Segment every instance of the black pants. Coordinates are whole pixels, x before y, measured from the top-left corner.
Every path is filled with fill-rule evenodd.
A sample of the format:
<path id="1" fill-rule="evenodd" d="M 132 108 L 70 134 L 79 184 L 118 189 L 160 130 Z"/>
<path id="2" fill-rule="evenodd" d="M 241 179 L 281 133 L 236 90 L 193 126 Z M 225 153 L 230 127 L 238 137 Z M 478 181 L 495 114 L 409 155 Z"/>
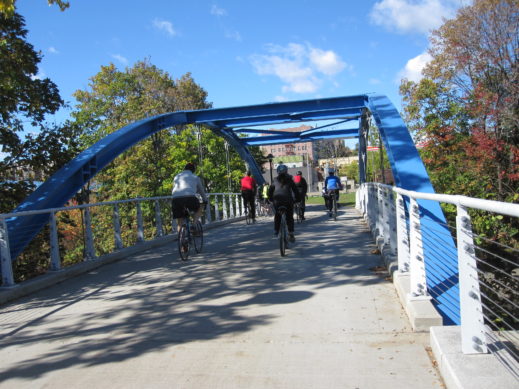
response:
<path id="1" fill-rule="evenodd" d="M 325 196 L 325 203 L 326 207 L 330 212 L 332 211 L 333 203 L 333 197 L 331 196 L 335 196 L 338 204 L 339 196 L 339 190 L 335 189 L 330 189 L 327 196 Z"/>
<path id="2" fill-rule="evenodd" d="M 304 215 L 305 209 L 306 193 L 300 192 L 299 193 L 300 197 L 300 201 L 301 213 L 303 217 Z"/>
<path id="3" fill-rule="evenodd" d="M 255 219 L 255 199 L 254 192 L 250 190 L 243 190 L 241 193 L 243 200 L 244 207 L 248 206 L 251 213 L 252 220 L 253 219 Z"/>
<path id="4" fill-rule="evenodd" d="M 273 204 L 276 211 L 274 219 L 274 226 L 276 233 L 279 233 L 281 218 L 281 214 L 277 212 L 279 207 L 282 206 L 286 207 L 286 211 L 285 215 L 286 215 L 287 226 L 289 233 L 294 233 L 293 203 L 289 202 L 285 202 L 279 201 L 274 200 Z"/>

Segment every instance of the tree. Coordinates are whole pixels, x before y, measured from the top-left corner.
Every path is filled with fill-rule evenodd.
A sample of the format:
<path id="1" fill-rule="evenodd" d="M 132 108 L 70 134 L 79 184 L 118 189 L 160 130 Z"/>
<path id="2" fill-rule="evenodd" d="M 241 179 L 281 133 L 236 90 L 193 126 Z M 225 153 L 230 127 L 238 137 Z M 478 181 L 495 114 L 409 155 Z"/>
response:
<path id="1" fill-rule="evenodd" d="M 331 140 L 320 140 L 316 142 L 316 150 L 319 157 L 323 159 L 332 158 L 338 158 L 352 156 L 353 152 L 350 148 L 345 145 L 343 140 L 339 139 L 335 139 Z"/>
<path id="2" fill-rule="evenodd" d="M 490 191 L 495 199 L 504 200 L 517 191 L 519 182 L 519 41 L 519 2 L 515 0 L 476 0 L 472 6 L 461 8 L 454 19 L 448 21 L 433 33 L 431 53 L 433 59 L 425 71 L 426 76 L 449 89 L 450 100 L 457 103 L 468 117 L 468 134 L 470 139 L 465 145 L 467 154 L 475 163 L 473 167 L 478 175 L 490 178 Z"/>
<path id="3" fill-rule="evenodd" d="M 8 17 L 12 16 L 15 12 L 15 6 L 16 0 L 0 0 L 0 14 L 3 14 Z M 70 5 L 68 1 L 58 0 L 48 0 L 48 4 L 50 5 L 57 4 L 59 7 L 61 11 L 63 11 L 69 7 Z"/>
<path id="4" fill-rule="evenodd" d="M 47 127 L 44 122 L 45 115 L 56 112 L 63 103 L 56 85 L 48 78 L 41 79 L 37 77 L 38 67 L 41 57 L 26 40 L 27 31 L 24 27 L 24 18 L 15 12 L 10 18 L 0 13 L 0 141 L 4 157 L 0 164 L 0 212 L 10 212 L 34 187 L 33 181 L 36 177 L 17 179 L 21 170 L 35 173 L 40 181 L 59 168 L 78 151 L 74 136 L 75 130 L 69 123 L 62 126 Z M 29 123 L 34 134 L 22 135 Z"/>

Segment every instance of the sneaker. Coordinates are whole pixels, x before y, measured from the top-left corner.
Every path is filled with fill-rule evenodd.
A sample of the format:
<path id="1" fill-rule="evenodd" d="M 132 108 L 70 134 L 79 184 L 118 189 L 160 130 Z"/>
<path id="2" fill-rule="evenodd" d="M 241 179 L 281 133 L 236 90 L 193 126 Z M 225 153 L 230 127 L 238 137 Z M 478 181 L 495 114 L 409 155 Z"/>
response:
<path id="1" fill-rule="evenodd" d="M 332 217 L 332 212 L 329 212 L 328 215 L 330 217 Z"/>
<path id="2" fill-rule="evenodd" d="M 273 237 L 274 238 L 278 238 L 279 237 L 279 233 L 278 232 L 274 232 Z"/>
<path id="3" fill-rule="evenodd" d="M 289 239 L 288 237 L 289 242 L 293 243 L 295 242 L 295 238 L 294 233 L 289 233 Z"/>

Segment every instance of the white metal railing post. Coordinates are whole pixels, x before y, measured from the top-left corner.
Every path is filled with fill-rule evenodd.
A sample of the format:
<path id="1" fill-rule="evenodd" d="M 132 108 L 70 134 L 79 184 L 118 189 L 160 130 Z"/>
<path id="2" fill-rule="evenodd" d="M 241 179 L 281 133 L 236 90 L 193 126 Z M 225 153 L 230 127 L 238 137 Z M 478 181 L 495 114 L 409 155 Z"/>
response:
<path id="1" fill-rule="evenodd" d="M 142 209 L 140 201 L 136 201 L 137 221 L 137 242 L 140 243 L 144 242 L 144 229 L 143 224 Z"/>
<path id="2" fill-rule="evenodd" d="M 11 287 L 15 286 L 12 265 L 9 242 L 8 232 L 6 220 L 3 217 L 0 222 L 0 253 L 1 259 L 2 281 L 2 287 Z"/>
<path id="3" fill-rule="evenodd" d="M 396 225 L 397 221 L 396 216 L 396 207 L 394 193 L 392 189 L 388 189 L 388 198 L 387 196 L 388 202 L 389 218 L 388 222 L 389 234 L 389 238 L 390 252 L 393 256 L 397 254 L 398 241 L 397 234 L 397 229 Z"/>
<path id="4" fill-rule="evenodd" d="M 222 194 L 222 211 L 223 215 L 222 219 L 224 220 L 228 219 L 227 203 L 227 199 L 225 195 L 226 194 Z"/>
<path id="5" fill-rule="evenodd" d="M 429 298 L 426 285 L 426 276 L 424 259 L 422 241 L 420 218 L 420 211 L 418 203 L 412 196 L 410 199 L 410 262 L 410 299 L 423 298 Z"/>
<path id="6" fill-rule="evenodd" d="M 388 199 L 389 195 L 385 186 L 380 186 L 381 190 L 381 206 L 382 222 L 382 226 L 381 234 L 383 238 L 384 245 L 388 245 L 389 247 L 390 241 L 390 228 L 389 203 Z"/>
<path id="7" fill-rule="evenodd" d="M 235 207 L 236 211 L 235 213 L 235 217 L 237 217 L 241 216 L 240 201 L 240 196 L 238 195 L 234 195 L 235 201 Z"/>
<path id="8" fill-rule="evenodd" d="M 156 230 L 156 237 L 162 237 L 164 234 L 162 223 L 161 213 L 160 202 L 159 200 L 155 200 L 155 210 Z"/>
<path id="9" fill-rule="evenodd" d="M 95 252 L 93 236 L 91 221 L 91 216 L 90 207 L 86 207 L 88 208 L 84 208 L 84 212 L 85 234 L 85 254 L 86 260 L 91 260 L 95 259 Z"/>
<path id="10" fill-rule="evenodd" d="M 50 230 L 50 271 L 58 271 L 61 267 L 61 263 L 59 250 L 58 231 L 56 219 L 55 212 L 50 212 L 49 224 Z"/>
<path id="11" fill-rule="evenodd" d="M 230 218 L 234 218 L 235 216 L 234 208 L 235 202 L 235 197 L 233 194 L 229 194 L 229 208 Z"/>
<path id="12" fill-rule="evenodd" d="M 220 221 L 221 219 L 220 220 L 219 202 L 218 204 L 219 196 L 217 195 L 215 195 L 215 221 Z"/>
<path id="13" fill-rule="evenodd" d="M 205 213 L 206 213 L 206 221 L 207 223 L 211 223 L 212 221 L 210 199 L 210 195 L 208 195 L 207 200 L 209 201 L 207 201 Z"/>
<path id="14" fill-rule="evenodd" d="M 397 192 L 396 209 L 396 217 L 397 239 L 398 268 L 400 272 L 409 272 L 409 260 L 410 256 L 409 247 L 409 236 L 407 228 L 407 221 L 405 213 L 405 202 L 403 196 Z"/>
<path id="15" fill-rule="evenodd" d="M 383 192 L 382 188 L 378 185 L 376 186 L 377 190 L 377 198 L 378 208 L 377 229 L 377 237 L 378 237 L 382 238 L 385 242 L 384 231 L 384 210 L 384 199 Z"/>
<path id="16" fill-rule="evenodd" d="M 119 250 L 123 248 L 123 244 L 121 234 L 120 217 L 119 208 L 117 203 L 116 202 L 113 206 L 113 218 L 114 236 L 115 250 Z"/>
<path id="17" fill-rule="evenodd" d="M 481 298 L 473 238 L 471 219 L 465 207 L 458 205 L 456 221 L 458 250 L 459 283 L 460 299 L 460 306 L 462 349 L 463 354 L 487 353 L 487 347 L 485 339 L 485 328 L 482 309 Z"/>

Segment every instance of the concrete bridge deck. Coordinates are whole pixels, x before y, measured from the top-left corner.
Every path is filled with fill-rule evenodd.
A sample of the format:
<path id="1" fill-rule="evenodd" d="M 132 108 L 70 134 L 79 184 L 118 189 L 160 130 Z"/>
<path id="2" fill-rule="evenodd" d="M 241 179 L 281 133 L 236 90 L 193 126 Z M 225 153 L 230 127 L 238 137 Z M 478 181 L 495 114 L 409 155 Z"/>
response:
<path id="1" fill-rule="evenodd" d="M 377 271 L 382 257 L 371 253 L 375 246 L 361 218 L 354 209 L 341 209 L 337 222 L 329 221 L 321 207 L 312 207 L 304 224 L 296 226 L 297 242 L 284 258 L 280 257 L 276 239 L 272 239 L 272 221 L 263 219 L 251 227 L 242 222 L 207 231 L 204 250 L 187 263 L 180 263 L 175 243 L 132 256 L 0 307 L 0 388 L 377 388 L 442 388 L 443 384 L 428 351 L 429 334 L 413 333 L 391 282 L 386 279 L 387 273 Z"/>

